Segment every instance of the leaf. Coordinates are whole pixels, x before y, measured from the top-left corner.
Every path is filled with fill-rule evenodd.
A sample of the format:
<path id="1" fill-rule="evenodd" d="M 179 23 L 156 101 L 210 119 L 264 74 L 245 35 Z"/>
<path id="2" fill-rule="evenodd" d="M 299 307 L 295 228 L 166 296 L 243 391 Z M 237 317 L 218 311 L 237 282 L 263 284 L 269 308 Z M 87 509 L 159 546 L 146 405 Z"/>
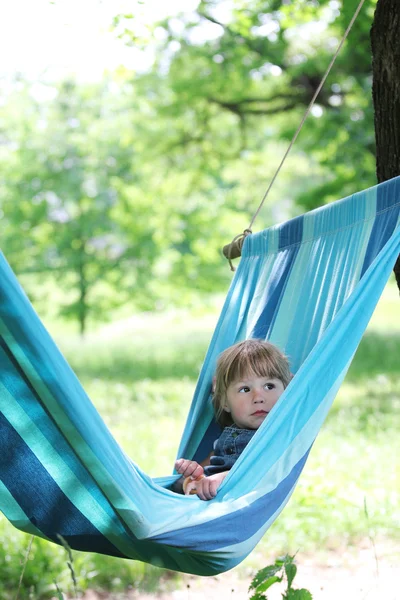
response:
<path id="1" fill-rule="evenodd" d="M 367 504 L 366 496 L 364 496 L 364 513 L 366 517 L 367 520 L 369 520 L 369 516 Z"/>
<path id="2" fill-rule="evenodd" d="M 279 557 L 276 559 L 275 564 L 280 566 L 284 566 L 285 564 L 292 563 L 295 557 L 288 554 L 285 555 L 280 557 Z"/>
<path id="3" fill-rule="evenodd" d="M 263 592 L 265 591 L 274 584 L 282 581 L 282 577 L 274 576 L 272 576 L 258 586 L 257 591 L 258 592 Z"/>
<path id="4" fill-rule="evenodd" d="M 308 590 L 304 589 L 289 589 L 286 595 L 284 596 L 285 600 L 312 600 L 312 595 Z"/>
<path id="5" fill-rule="evenodd" d="M 264 568 L 257 572 L 250 585 L 249 590 L 257 588 L 263 582 L 273 576 L 282 568 L 281 565 L 273 564 L 275 565 L 270 565 Z"/>
<path id="6" fill-rule="evenodd" d="M 268 600 L 267 596 L 264 594 L 256 592 L 253 596 L 251 596 L 249 600 Z"/>
<path id="7" fill-rule="evenodd" d="M 291 588 L 292 583 L 295 577 L 297 572 L 297 568 L 295 564 L 291 563 L 289 563 L 284 566 L 288 582 L 288 588 Z"/>

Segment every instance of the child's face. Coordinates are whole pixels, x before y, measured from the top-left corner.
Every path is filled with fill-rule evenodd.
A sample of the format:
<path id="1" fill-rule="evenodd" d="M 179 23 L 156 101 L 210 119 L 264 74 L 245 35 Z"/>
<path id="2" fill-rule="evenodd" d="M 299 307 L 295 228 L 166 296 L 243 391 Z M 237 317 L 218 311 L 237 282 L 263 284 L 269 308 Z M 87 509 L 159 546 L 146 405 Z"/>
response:
<path id="1" fill-rule="evenodd" d="M 244 377 L 242 380 L 232 382 L 227 389 L 224 410 L 230 413 L 233 421 L 238 428 L 251 429 L 258 429 L 268 414 L 284 391 L 284 386 L 281 380 L 275 378 L 259 377 L 252 374 Z"/>

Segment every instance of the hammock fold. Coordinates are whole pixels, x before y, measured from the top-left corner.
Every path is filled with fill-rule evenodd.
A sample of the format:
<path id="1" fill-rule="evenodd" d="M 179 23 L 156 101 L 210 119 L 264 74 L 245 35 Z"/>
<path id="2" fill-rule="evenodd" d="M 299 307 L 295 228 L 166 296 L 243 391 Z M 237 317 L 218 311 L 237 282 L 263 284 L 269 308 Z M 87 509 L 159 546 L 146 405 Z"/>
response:
<path id="1" fill-rule="evenodd" d="M 289 357 L 295 377 L 222 484 L 216 498 L 208 502 L 175 494 L 168 489 L 177 476 L 152 479 L 122 451 L 85 393 L 81 385 L 41 323 L 5 259 L 1 258 L 0 326 L 0 509 L 15 527 L 60 544 L 60 534 L 72 548 L 145 561 L 166 568 L 202 575 L 212 575 L 234 567 L 249 554 L 290 498 L 315 439 L 333 401 L 400 251 L 400 177 L 246 238 L 240 261 L 202 368 L 177 456 L 201 460 L 206 456 L 219 433 L 209 398 L 216 358 L 221 351 L 238 340 L 251 337 L 267 339 L 279 346 Z"/>

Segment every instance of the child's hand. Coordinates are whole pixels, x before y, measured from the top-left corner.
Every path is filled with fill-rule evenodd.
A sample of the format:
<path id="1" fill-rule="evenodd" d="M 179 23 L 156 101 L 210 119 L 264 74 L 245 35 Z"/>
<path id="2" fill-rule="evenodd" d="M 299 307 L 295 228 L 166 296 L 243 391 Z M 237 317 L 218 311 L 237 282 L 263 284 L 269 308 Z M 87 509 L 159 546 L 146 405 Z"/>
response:
<path id="1" fill-rule="evenodd" d="M 225 478 L 229 471 L 225 471 L 211 476 L 202 478 L 201 480 L 190 482 L 187 485 L 185 489 L 185 494 L 188 495 L 191 491 L 195 489 L 198 496 L 201 500 L 209 500 L 215 497 L 218 489 L 222 482 Z"/>
<path id="2" fill-rule="evenodd" d="M 186 459 L 180 459 L 175 462 L 175 470 L 185 478 L 190 477 L 194 480 L 198 479 L 204 475 L 204 469 L 200 464 L 195 461 L 191 461 Z"/>

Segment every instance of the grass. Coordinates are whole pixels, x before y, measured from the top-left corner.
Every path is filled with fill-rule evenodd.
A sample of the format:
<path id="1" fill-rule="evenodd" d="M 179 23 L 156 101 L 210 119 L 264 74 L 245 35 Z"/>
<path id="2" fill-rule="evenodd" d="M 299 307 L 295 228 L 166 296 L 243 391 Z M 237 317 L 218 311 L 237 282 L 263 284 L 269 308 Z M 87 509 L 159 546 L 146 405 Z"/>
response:
<path id="1" fill-rule="evenodd" d="M 393 284 L 387 288 L 326 422 L 315 444 L 296 490 L 284 513 L 274 524 L 252 554 L 243 564 L 244 571 L 260 567 L 273 555 L 302 551 L 321 555 L 328 550 L 340 550 L 370 538 L 400 548 L 400 534 L 396 517 L 400 510 L 399 458 L 400 454 L 400 383 L 398 362 L 400 339 L 398 292 Z M 52 332 L 108 426 L 127 453 L 152 476 L 170 473 L 196 380 L 216 319 L 216 312 L 193 315 L 180 312 L 161 315 L 147 315 L 114 323 L 96 331 L 83 342 L 65 328 Z M 139 563 L 74 552 L 74 565 L 78 589 L 105 588 L 116 592 L 131 586 L 158 590 L 176 576 Z M 24 597 L 47 598 L 55 595 L 54 580 L 62 590 L 73 590 L 65 549 L 35 538 L 24 575 Z M 30 537 L 14 529 L 3 518 L 0 522 L 0 597 L 5 600 L 14 598 Z"/>

